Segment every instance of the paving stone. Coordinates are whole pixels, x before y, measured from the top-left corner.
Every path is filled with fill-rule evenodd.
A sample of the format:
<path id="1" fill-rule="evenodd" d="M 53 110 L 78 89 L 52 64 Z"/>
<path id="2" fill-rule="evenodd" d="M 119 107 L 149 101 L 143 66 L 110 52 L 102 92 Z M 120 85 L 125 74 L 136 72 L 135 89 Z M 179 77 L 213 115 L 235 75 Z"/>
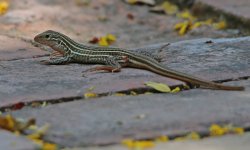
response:
<path id="1" fill-rule="evenodd" d="M 1 22 L 0 26 L 1 30 L 0 33 L 15 36 L 20 36 L 31 40 L 37 34 L 46 30 L 51 29 L 62 32 L 70 36 L 83 42 L 86 42 L 90 40 L 94 37 L 98 37 L 106 35 L 107 33 L 111 33 L 117 36 L 117 40 L 114 44 L 121 47 L 136 47 L 142 45 L 165 42 L 177 41 L 191 38 L 210 37 L 230 37 L 237 35 L 226 31 L 219 31 L 209 27 L 204 30 L 197 30 L 196 34 L 188 34 L 185 36 L 179 36 L 176 31 L 173 30 L 174 25 L 182 20 L 173 16 L 161 15 L 149 12 L 150 7 L 144 6 L 129 5 L 121 1 L 113 0 L 105 0 L 91 1 L 88 6 L 81 5 L 77 5 L 75 1 L 62 0 L 60 1 L 50 1 L 30 0 L 25 2 L 18 0 L 14 0 L 10 2 L 12 6 L 5 15 L 1 16 L 0 21 Z M 128 19 L 127 15 L 133 15 L 135 19 Z"/>
<path id="2" fill-rule="evenodd" d="M 176 150 L 180 149 L 187 150 L 233 150 L 248 150 L 250 146 L 249 142 L 250 138 L 250 134 L 248 133 L 247 133 L 243 135 L 227 135 L 222 137 L 218 137 L 208 138 L 202 140 L 196 141 L 173 142 L 163 143 L 157 143 L 155 147 L 149 149 L 152 150 Z M 84 148 L 66 148 L 62 150 L 125 150 L 129 149 L 125 147 L 120 145 L 115 145 L 117 146 L 94 147 Z"/>
<path id="3" fill-rule="evenodd" d="M 199 8 L 198 15 L 200 14 L 205 15 L 211 13 L 211 10 L 216 12 L 218 14 L 222 14 L 222 13 L 226 14 L 229 22 L 229 24 L 234 24 L 232 25 L 237 26 L 245 27 L 248 31 L 248 28 L 250 24 L 250 8 L 249 10 L 250 5 L 250 1 L 248 0 L 237 0 L 239 1 L 231 0 L 227 0 L 226 2 L 223 0 L 196 0 L 195 3 L 195 9 Z"/>
<path id="4" fill-rule="evenodd" d="M 54 105 L 39 109 L 27 108 L 12 113 L 15 117 L 28 118 L 33 117 L 37 119 L 38 125 L 41 125 L 47 122 L 51 124 L 51 128 L 45 137 L 45 139 L 56 143 L 62 146 L 87 146 L 99 144 L 105 144 L 118 143 L 124 138 L 150 138 L 162 135 L 175 135 L 184 134 L 191 131 L 195 131 L 206 132 L 212 123 L 223 124 L 223 125 L 230 124 L 243 127 L 249 127 L 250 123 L 250 97 L 249 93 L 250 89 L 250 79 L 244 81 L 232 82 L 231 85 L 242 85 L 247 87 L 245 91 L 241 92 L 231 91 L 200 90 L 200 89 L 186 91 L 175 94 L 159 94 L 151 95 L 129 96 L 122 97 L 116 96 L 105 97 L 96 99 L 77 101 Z"/>
<path id="5" fill-rule="evenodd" d="M 34 150 L 38 148 L 36 145 L 29 140 L 23 137 L 19 136 L 15 136 L 15 135 L 11 133 L 0 129 L 0 149 L 3 150 Z"/>
<path id="6" fill-rule="evenodd" d="M 114 92 L 141 88 L 145 88 L 144 82 L 149 81 L 161 82 L 170 85 L 177 85 L 182 84 L 182 82 L 160 76 L 150 72 L 137 69 L 132 69 L 128 68 L 124 69 L 119 73 L 103 73 L 89 74 L 82 78 L 82 71 L 94 66 L 90 65 L 73 64 L 65 65 L 51 65 L 49 66 L 40 64 L 39 60 L 48 58 L 34 58 L 12 61 L 1 61 L 2 68 L 0 74 L 0 94 L 1 100 L 0 107 L 7 106 L 14 103 L 20 102 L 25 102 L 39 100 L 58 99 L 68 97 L 83 96 L 84 93 L 88 92 L 88 88 L 95 87 L 91 92 L 100 93 L 110 93 Z M 246 38 L 226 39 L 204 39 L 178 42 L 172 44 L 168 47 L 164 49 L 162 53 L 165 53 L 165 61 L 162 63 L 171 68 L 197 76 L 209 80 L 219 80 L 250 76 L 250 60 L 249 45 L 250 37 L 244 37 Z M 163 44 L 158 45 L 152 45 L 143 49 L 146 50 L 150 47 L 154 49 L 159 49 Z M 212 40 L 213 44 L 206 44 L 206 40 Z"/>
<path id="7" fill-rule="evenodd" d="M 244 18 L 250 21 L 250 11 L 249 6 L 250 8 L 250 2 L 247 0 L 241 0 L 237 1 L 233 0 L 227 0 L 226 3 L 222 0 L 208 0 L 210 1 L 204 0 L 196 0 L 196 3 L 200 3 L 198 2 L 212 6 L 215 9 L 219 9 L 225 12 L 230 14 L 234 14 L 234 15 L 239 17 L 240 18 Z"/>
<path id="8" fill-rule="evenodd" d="M 41 56 L 48 54 L 48 52 L 42 51 L 39 48 L 35 47 L 28 43 L 21 40 L 22 39 L 13 38 L 2 35 L 0 35 L 0 61 L 9 60 L 14 60 L 19 59 L 36 57 Z"/>

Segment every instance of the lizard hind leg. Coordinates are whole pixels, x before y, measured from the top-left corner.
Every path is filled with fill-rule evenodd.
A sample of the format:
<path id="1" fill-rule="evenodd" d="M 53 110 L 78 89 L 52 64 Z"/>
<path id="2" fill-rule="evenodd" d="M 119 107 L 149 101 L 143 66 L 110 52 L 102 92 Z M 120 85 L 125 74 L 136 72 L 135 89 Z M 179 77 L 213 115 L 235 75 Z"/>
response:
<path id="1" fill-rule="evenodd" d="M 124 57 L 118 57 L 120 58 L 111 56 L 109 57 L 108 57 L 104 60 L 106 61 L 102 63 L 106 64 L 103 66 L 99 66 L 85 70 L 85 71 L 82 72 L 85 73 L 90 72 L 101 71 L 105 71 L 114 73 L 115 72 L 120 72 L 122 66 L 121 66 L 119 62 L 125 62 L 128 60 L 124 60 L 128 58 Z"/>

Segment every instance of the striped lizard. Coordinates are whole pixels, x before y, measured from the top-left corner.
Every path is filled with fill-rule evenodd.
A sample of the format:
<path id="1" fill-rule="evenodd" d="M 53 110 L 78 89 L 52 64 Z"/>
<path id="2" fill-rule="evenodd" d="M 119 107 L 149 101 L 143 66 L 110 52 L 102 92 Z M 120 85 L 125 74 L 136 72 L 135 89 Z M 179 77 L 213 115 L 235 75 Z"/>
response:
<path id="1" fill-rule="evenodd" d="M 81 44 L 74 41 L 67 36 L 61 33 L 49 30 L 35 36 L 34 40 L 39 43 L 50 47 L 54 50 L 54 54 L 56 53 L 61 55 L 61 57 L 55 57 L 48 60 L 42 61 L 46 64 L 57 65 L 64 64 L 72 62 L 86 64 L 104 64 L 104 66 L 100 66 L 87 70 L 90 71 L 96 71 L 100 70 L 112 72 L 119 72 L 122 67 L 130 67 L 148 70 L 157 74 L 175 79 L 189 83 L 195 86 L 199 86 L 212 89 L 223 90 L 231 90 L 240 91 L 245 89 L 241 86 L 230 86 L 224 85 L 192 76 L 188 74 L 176 71 L 166 67 L 158 61 L 152 57 L 139 53 L 120 48 L 108 47 L 102 47 L 86 45 Z"/>

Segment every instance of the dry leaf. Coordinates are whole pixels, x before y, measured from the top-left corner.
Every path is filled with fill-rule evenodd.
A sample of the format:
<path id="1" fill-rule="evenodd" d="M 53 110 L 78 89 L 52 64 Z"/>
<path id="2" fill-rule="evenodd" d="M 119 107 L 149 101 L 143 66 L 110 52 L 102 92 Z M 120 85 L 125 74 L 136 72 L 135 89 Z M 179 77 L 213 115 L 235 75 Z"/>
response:
<path id="1" fill-rule="evenodd" d="M 6 1 L 0 1 L 0 15 L 2 15 L 6 13 L 9 7 L 9 3 Z"/>
<path id="2" fill-rule="evenodd" d="M 157 137 L 155 140 L 157 142 L 168 142 L 169 141 L 169 137 L 164 135 L 164 136 Z"/>
<path id="3" fill-rule="evenodd" d="M 180 87 L 177 87 L 172 90 L 171 89 L 171 93 L 176 93 L 181 91 Z"/>
<path id="4" fill-rule="evenodd" d="M 126 94 L 122 93 L 116 93 L 113 95 L 118 96 L 126 96 Z"/>
<path id="5" fill-rule="evenodd" d="M 137 141 L 129 139 L 126 139 L 122 141 L 122 144 L 131 149 L 142 150 L 146 148 L 151 148 L 155 146 L 155 144 L 151 141 Z"/>
<path id="6" fill-rule="evenodd" d="M 20 121 L 16 119 L 10 115 L 5 115 L 7 116 L 0 116 L 0 128 L 13 132 L 21 132 L 26 129 L 30 126 L 35 124 L 35 119 L 32 118 L 25 122 L 24 121 Z"/>
<path id="7" fill-rule="evenodd" d="M 193 16 L 189 10 L 186 10 L 182 12 L 177 14 L 177 17 L 184 19 L 187 19 L 192 21 L 196 20 L 196 17 Z"/>
<path id="8" fill-rule="evenodd" d="M 91 0 L 75 0 L 76 5 L 79 6 L 85 6 L 89 5 Z"/>
<path id="9" fill-rule="evenodd" d="M 183 21 L 185 22 L 177 23 L 174 27 L 174 29 L 178 31 L 179 35 L 183 35 L 188 32 L 192 24 L 192 22 L 190 21 Z"/>
<path id="10" fill-rule="evenodd" d="M 99 42 L 99 38 L 95 37 L 93 37 L 89 42 L 89 43 L 94 44 L 98 43 Z"/>
<path id="11" fill-rule="evenodd" d="M 212 124 L 209 129 L 211 137 L 212 136 L 220 136 L 225 134 L 226 132 L 225 128 L 222 127 L 216 124 Z"/>
<path id="12" fill-rule="evenodd" d="M 102 46 L 108 46 L 114 42 L 116 41 L 116 37 L 112 34 L 108 34 L 105 36 L 100 38 L 98 42 L 99 45 Z"/>
<path id="13" fill-rule="evenodd" d="M 169 15 L 173 15 L 177 13 L 179 9 L 177 5 L 171 3 L 166 1 L 167 2 L 165 2 L 158 6 L 156 6 L 151 9 L 150 10 L 150 11 L 157 12 L 164 12 L 164 13 Z"/>
<path id="14" fill-rule="evenodd" d="M 185 136 L 187 139 L 196 140 L 197 140 L 201 139 L 200 135 L 196 132 L 192 132 Z"/>
<path id="15" fill-rule="evenodd" d="M 101 37 L 98 43 L 100 46 L 109 46 L 107 39 L 108 38 L 102 37 Z"/>
<path id="16" fill-rule="evenodd" d="M 96 93 L 88 92 L 89 93 L 85 93 L 84 96 L 86 98 L 94 98 L 98 96 Z"/>
<path id="17" fill-rule="evenodd" d="M 124 1 L 130 4 L 139 4 L 137 3 L 150 5 L 155 5 L 155 0 L 126 0 Z"/>
<path id="18" fill-rule="evenodd" d="M 162 83 L 150 82 L 145 82 L 145 85 L 149 87 L 151 87 L 156 90 L 162 92 L 171 92 L 171 90 L 168 85 Z"/>
<path id="19" fill-rule="evenodd" d="M 225 29 L 227 27 L 227 23 L 224 21 L 219 21 L 221 22 L 214 23 L 213 26 L 215 29 L 220 30 Z"/>

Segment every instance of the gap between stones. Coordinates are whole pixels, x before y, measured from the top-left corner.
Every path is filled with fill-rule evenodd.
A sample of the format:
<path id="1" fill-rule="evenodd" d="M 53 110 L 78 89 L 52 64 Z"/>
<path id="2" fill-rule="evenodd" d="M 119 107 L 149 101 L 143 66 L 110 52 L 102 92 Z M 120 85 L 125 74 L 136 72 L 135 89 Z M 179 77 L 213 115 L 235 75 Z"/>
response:
<path id="1" fill-rule="evenodd" d="M 36 108 L 41 107 L 43 103 L 46 103 L 46 107 L 50 105 L 63 103 L 68 102 L 70 102 L 83 99 L 83 100 L 87 100 L 92 98 L 86 98 L 83 94 L 82 96 L 78 96 L 64 97 L 53 99 L 48 99 L 42 100 L 44 99 L 34 101 L 26 102 L 20 102 L 9 105 L 8 106 L 0 107 L 0 111 L 3 113 L 11 111 L 17 111 L 25 107 L 29 107 Z M 132 95 L 134 96 L 140 95 L 145 93 L 146 92 L 151 92 L 152 94 L 156 94 L 163 93 L 154 89 L 147 87 L 143 88 L 139 88 L 126 90 L 120 91 L 110 92 L 100 93 L 96 93 L 97 96 L 93 98 L 99 98 L 107 96 L 111 96 L 115 94 L 116 93 L 121 93 L 126 95 L 127 96 L 131 95 L 132 94 L 129 93 L 134 92 L 138 95 Z M 250 79 L 250 76 L 245 76 L 243 77 L 235 78 L 220 80 L 213 81 L 215 82 L 218 83 L 223 83 L 233 81 L 247 80 Z M 181 85 L 170 86 L 171 89 L 178 87 L 182 90 L 181 91 L 187 90 L 198 89 L 194 87 L 190 87 L 189 89 L 186 89 L 184 85 L 180 84 Z M 15 107 L 19 104 L 23 105 L 22 108 L 18 109 L 15 109 Z M 33 103 L 40 104 L 39 106 L 32 106 Z M 164 94 L 168 94 L 170 93 L 166 93 Z M 208 88 L 207 90 L 209 90 Z"/>

